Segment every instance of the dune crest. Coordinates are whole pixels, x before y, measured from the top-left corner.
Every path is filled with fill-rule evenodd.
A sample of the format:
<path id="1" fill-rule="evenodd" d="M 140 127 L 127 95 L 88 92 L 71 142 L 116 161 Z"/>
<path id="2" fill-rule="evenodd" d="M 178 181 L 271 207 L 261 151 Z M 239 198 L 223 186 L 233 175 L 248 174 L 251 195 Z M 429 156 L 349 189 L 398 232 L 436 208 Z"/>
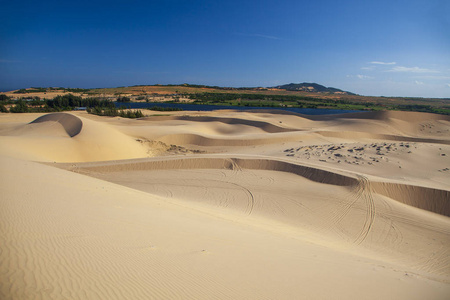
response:
<path id="1" fill-rule="evenodd" d="M 96 161 L 111 160 L 145 157 L 151 156 L 151 149 L 139 142 L 137 138 L 126 135 L 109 125 L 67 113 L 53 113 L 43 115 L 31 122 L 12 126 L 0 132 L 0 139 L 3 143 L 0 152 L 15 157 L 38 161 L 65 162 Z"/>
<path id="2" fill-rule="evenodd" d="M 157 119 L 162 120 L 179 120 L 197 122 L 219 122 L 227 124 L 236 125 L 246 125 L 250 126 L 257 127 L 268 133 L 274 133 L 285 132 L 298 131 L 298 129 L 281 127 L 267 122 L 252 120 L 236 118 L 215 117 L 201 116 L 167 116 L 165 117 L 161 117 Z M 151 120 L 151 118 L 147 118 L 147 120 Z"/>
<path id="3" fill-rule="evenodd" d="M 372 182 L 371 186 L 372 186 L 374 192 L 381 194 L 405 204 L 439 214 L 450 217 L 450 191 L 446 190 L 442 190 L 419 186 L 386 182 Z"/>
<path id="4" fill-rule="evenodd" d="M 283 172 L 294 174 L 315 182 L 340 186 L 358 186 L 370 180 L 366 179 L 361 182 L 360 177 L 350 173 L 342 174 L 318 168 L 285 161 L 266 158 L 253 158 L 231 157 L 224 158 L 218 157 L 190 157 L 181 159 L 177 158 L 165 159 L 144 159 L 130 160 L 119 162 L 98 162 L 75 164 L 60 164 L 59 167 L 71 170 L 75 170 L 79 173 L 92 174 L 98 173 L 102 174 L 114 172 L 118 173 L 123 172 L 169 170 L 187 170 L 208 169 L 219 170 L 223 169 L 232 170 L 240 170 L 244 169 L 253 170 L 261 170 Z M 378 193 L 408 205 L 446 216 L 450 216 L 450 191 L 397 183 L 373 181 L 369 183 L 371 192 Z"/>
<path id="5" fill-rule="evenodd" d="M 73 137 L 77 135 L 81 132 L 83 125 L 81 119 L 71 114 L 65 113 L 51 113 L 42 116 L 29 123 L 32 124 L 37 124 L 45 122 L 57 122 L 61 124 L 69 136 Z"/>

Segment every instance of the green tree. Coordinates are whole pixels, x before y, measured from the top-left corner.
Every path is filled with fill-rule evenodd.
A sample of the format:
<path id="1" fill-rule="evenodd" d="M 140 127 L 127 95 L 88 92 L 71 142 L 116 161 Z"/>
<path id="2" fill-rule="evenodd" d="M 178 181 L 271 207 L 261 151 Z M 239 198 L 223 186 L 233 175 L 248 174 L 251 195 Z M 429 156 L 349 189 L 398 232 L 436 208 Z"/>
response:
<path id="1" fill-rule="evenodd" d="M 8 113 L 8 111 L 6 107 L 2 104 L 0 104 L 0 112 L 4 113 Z"/>
<path id="2" fill-rule="evenodd" d="M 128 97 L 124 96 L 123 97 L 119 97 L 117 98 L 117 102 L 129 102 L 132 100 Z"/>
<path id="3" fill-rule="evenodd" d="M 10 112 L 15 113 L 25 113 L 29 111 L 29 109 L 27 105 L 23 100 L 19 100 L 14 106 L 10 108 Z"/>

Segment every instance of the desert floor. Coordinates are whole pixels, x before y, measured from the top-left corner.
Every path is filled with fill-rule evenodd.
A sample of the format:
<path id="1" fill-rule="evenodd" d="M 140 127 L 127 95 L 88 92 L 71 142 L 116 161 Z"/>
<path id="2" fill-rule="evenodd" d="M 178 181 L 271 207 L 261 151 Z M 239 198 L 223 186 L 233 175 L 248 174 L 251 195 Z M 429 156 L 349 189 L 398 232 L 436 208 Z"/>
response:
<path id="1" fill-rule="evenodd" d="M 403 112 L 373 112 L 326 116 L 309 116 L 273 111 L 216 111 L 212 112 L 175 112 L 162 115 L 151 115 L 137 120 L 96 116 L 81 112 L 46 114 L 0 114 L 0 299 L 450 299 L 450 117 L 423 113 Z"/>

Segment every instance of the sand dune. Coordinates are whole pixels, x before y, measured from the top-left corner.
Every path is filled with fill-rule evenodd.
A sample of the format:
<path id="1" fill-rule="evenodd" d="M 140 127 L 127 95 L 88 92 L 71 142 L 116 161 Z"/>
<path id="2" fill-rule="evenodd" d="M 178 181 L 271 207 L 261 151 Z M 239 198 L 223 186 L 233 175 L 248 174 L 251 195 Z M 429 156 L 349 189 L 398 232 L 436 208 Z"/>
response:
<path id="1" fill-rule="evenodd" d="M 77 117 L 67 113 L 53 113 L 41 116 L 29 123 L 22 124 L 2 131 L 2 135 L 19 136 L 66 136 L 73 137 L 80 133 L 83 125 L 81 119 Z"/>
<path id="2" fill-rule="evenodd" d="M 252 120 L 236 118 L 211 117 L 206 116 L 166 116 L 168 117 L 158 118 L 161 120 L 180 120 L 198 122 L 219 122 L 227 124 L 236 125 L 246 125 L 256 127 L 268 133 L 288 132 L 293 131 L 298 131 L 298 129 L 288 128 L 281 127 L 267 122 Z M 152 120 L 150 117 L 148 120 Z"/>
<path id="3" fill-rule="evenodd" d="M 167 116 L 150 116 L 137 120 L 94 116 L 81 112 L 46 114 L 0 114 L 0 159 L 2 196 L 0 200 L 0 299 L 129 299 L 447 299 L 450 292 L 450 117 L 430 114 L 397 112 L 373 112 L 326 116 L 308 116 L 279 111 L 256 110 L 249 112 L 227 111 L 209 112 L 174 112 Z"/>
<path id="4" fill-rule="evenodd" d="M 395 141 L 400 141 L 415 142 L 426 143 L 445 144 L 450 145 L 450 140 L 442 139 L 434 139 L 413 137 L 393 135 L 379 134 L 368 133 L 360 132 L 354 132 L 347 131 L 345 132 L 341 131 L 337 132 L 331 131 L 318 131 L 317 133 L 324 136 L 329 137 L 336 137 L 346 139 L 361 139 L 361 138 L 382 140 Z"/>
<path id="5" fill-rule="evenodd" d="M 297 135 L 292 135 L 274 136 L 270 138 L 264 138 L 256 136 L 248 136 L 248 138 L 239 138 L 235 139 L 231 138 L 227 138 L 209 137 L 201 135 L 193 134 L 170 134 L 162 137 L 158 137 L 157 140 L 169 144 L 186 145 L 209 146 L 248 146 L 280 143 L 288 141 L 300 140 Z"/>
<path id="6" fill-rule="evenodd" d="M 152 170 L 185 169 L 227 169 L 231 170 L 238 169 L 247 169 L 264 170 L 284 172 L 295 174 L 316 182 L 345 186 L 357 184 L 357 179 L 352 177 L 339 174 L 320 169 L 278 160 L 268 159 L 258 159 L 209 157 L 201 156 L 203 157 L 178 159 L 173 158 L 164 160 L 159 159 L 153 160 L 128 160 L 120 162 L 113 162 L 59 165 L 59 166 L 78 171 L 85 170 L 91 172 L 115 172 Z"/>
<path id="7" fill-rule="evenodd" d="M 29 124 L 34 124 L 48 122 L 57 122 L 61 124 L 69 136 L 73 137 L 80 133 L 82 129 L 83 124 L 80 118 L 67 113 L 53 113 L 42 116 L 38 118 Z"/>
<path id="8" fill-rule="evenodd" d="M 434 120 L 443 120 L 450 121 L 450 117 L 445 115 L 441 115 L 428 113 L 414 112 L 392 111 L 374 111 L 372 112 L 366 112 L 350 113 L 334 115 L 319 115 L 309 116 L 301 115 L 304 117 L 314 120 L 320 120 L 347 119 L 367 119 L 374 120 L 387 121 L 391 119 L 397 119 L 409 122 L 420 122 Z"/>
<path id="9" fill-rule="evenodd" d="M 206 156 L 199 157 L 160 159 L 148 159 L 128 160 L 117 162 L 100 162 L 77 164 L 60 164 L 59 167 L 70 170 L 90 175 L 97 174 L 114 173 L 118 172 L 122 173 L 140 171 L 177 170 L 204 170 L 208 169 L 219 170 L 264 170 L 291 173 L 305 178 L 314 182 L 340 186 L 359 186 L 368 180 L 361 181 L 361 178 L 366 178 L 348 172 L 338 173 L 322 169 L 281 160 L 266 158 L 243 158 L 229 157 L 225 158 Z M 405 204 L 447 216 L 450 216 L 450 191 L 429 188 L 425 187 L 389 182 L 381 182 L 371 181 L 370 186 L 371 192 L 380 194 Z"/>
<path id="10" fill-rule="evenodd" d="M 10 156 L 25 158 L 38 161 L 67 162 L 107 160 L 133 158 L 150 156 L 146 148 L 134 138 L 125 135 L 110 126 L 66 113 L 55 113 L 43 115 L 31 122 L 17 125 L 0 131 L 0 139 L 3 145 L 0 149 L 0 153 L 6 154 Z"/>
<path id="11" fill-rule="evenodd" d="M 375 193 L 381 194 L 411 206 L 426 210 L 450 217 L 450 191 L 429 188 L 425 187 L 402 184 L 383 182 L 373 182 L 371 185 Z"/>
<path id="12" fill-rule="evenodd" d="M 436 239 L 449 246 L 450 223 L 447 218 L 428 213 L 406 209 L 399 202 L 447 216 L 450 192 L 414 186 L 372 182 L 366 176 L 350 174 L 345 175 L 283 161 L 268 159 L 226 158 L 204 157 L 205 158 L 165 159 L 146 159 L 126 161 L 115 163 L 111 162 L 78 164 L 61 166 L 77 172 L 126 186 L 152 194 L 173 199 L 182 199 L 181 204 L 189 203 L 200 210 L 205 210 L 205 204 L 216 215 L 236 221 L 242 218 L 254 220 L 258 224 L 261 218 L 267 223 L 274 223 L 274 229 L 283 226 L 282 234 L 288 234 L 285 230 L 285 225 L 290 227 L 290 235 L 298 237 L 300 227 L 302 236 L 308 231 L 307 236 L 314 237 L 317 233 L 321 233 L 321 243 L 356 250 L 376 251 L 377 255 L 391 260 L 400 261 L 415 272 L 431 272 L 436 276 L 445 276 L 450 262 L 442 261 L 434 265 L 422 263 L 423 258 L 436 254 Z M 415 226 L 414 232 L 409 231 L 407 226 Z M 439 250 L 439 257 L 445 254 L 445 250 Z M 418 238 L 424 234 L 429 238 Z M 416 251 L 410 251 L 412 246 Z"/>

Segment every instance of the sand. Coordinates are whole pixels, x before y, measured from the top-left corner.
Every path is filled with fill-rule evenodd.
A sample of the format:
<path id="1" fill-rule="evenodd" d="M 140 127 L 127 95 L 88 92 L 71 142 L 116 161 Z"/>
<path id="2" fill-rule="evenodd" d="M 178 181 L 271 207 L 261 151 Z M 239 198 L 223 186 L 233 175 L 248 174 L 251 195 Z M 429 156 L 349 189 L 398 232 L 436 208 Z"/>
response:
<path id="1" fill-rule="evenodd" d="M 450 292 L 450 117 L 431 114 L 404 112 L 374 112 L 327 116 L 310 116 L 272 111 L 239 112 L 227 110 L 211 112 L 173 112 L 160 116 L 149 116 L 137 120 L 95 116 L 82 112 L 47 114 L 0 114 L 0 166 L 1 170 L 0 227 L 0 299 L 448 299 Z"/>

